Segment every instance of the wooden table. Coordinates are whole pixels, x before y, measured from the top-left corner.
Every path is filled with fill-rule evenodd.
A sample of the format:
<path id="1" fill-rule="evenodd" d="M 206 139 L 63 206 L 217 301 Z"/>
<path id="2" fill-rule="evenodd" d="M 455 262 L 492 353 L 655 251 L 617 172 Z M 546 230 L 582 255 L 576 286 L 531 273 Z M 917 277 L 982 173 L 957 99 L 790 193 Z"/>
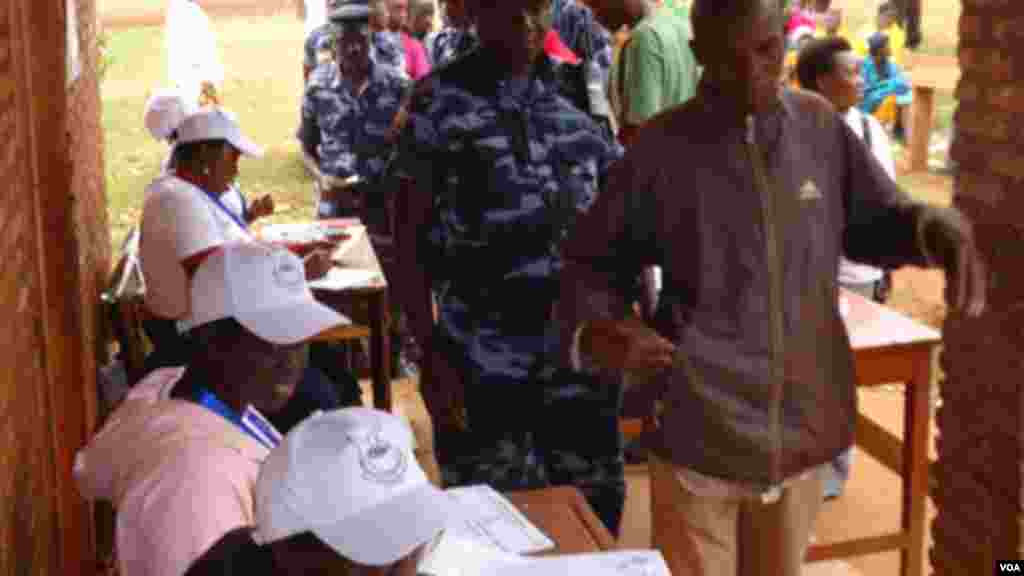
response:
<path id="1" fill-rule="evenodd" d="M 909 161 L 911 171 L 928 170 L 929 144 L 933 122 L 936 90 L 951 93 L 955 91 L 959 75 L 958 69 L 939 64 L 922 62 L 920 63 L 911 63 L 912 68 L 908 70 L 913 92 L 913 100 L 911 106 L 911 115 Z"/>
<path id="2" fill-rule="evenodd" d="M 386 283 L 381 275 L 379 282 L 340 291 L 318 290 L 313 291 L 317 299 L 332 308 L 350 317 L 354 322 L 368 324 L 370 345 L 371 381 L 374 408 L 390 412 L 392 407 L 391 380 L 392 369 L 390 331 L 389 327 L 390 315 Z M 361 337 L 365 333 L 358 329 L 364 326 L 356 326 L 343 328 L 347 338 Z"/>
<path id="3" fill-rule="evenodd" d="M 352 240 L 357 244 L 349 249 L 358 254 L 358 267 L 373 271 L 377 275 L 365 283 L 340 290 L 312 289 L 317 300 L 351 318 L 355 325 L 343 326 L 320 335 L 317 341 L 334 341 L 355 339 L 368 336 L 370 341 L 371 378 L 374 408 L 390 411 L 392 407 L 391 382 L 392 371 L 390 329 L 390 311 L 387 280 L 368 235 L 365 231 Z M 267 225 L 260 230 L 261 237 L 273 236 L 273 225 Z M 360 227 L 359 220 L 352 220 L 353 227 Z"/>
<path id="4" fill-rule="evenodd" d="M 856 441 L 859 447 L 902 477 L 901 529 L 897 533 L 812 546 L 808 552 L 808 561 L 865 555 L 892 550 L 901 551 L 901 576 L 921 576 L 924 572 L 923 548 L 926 531 L 926 501 L 929 490 L 929 436 L 931 416 L 931 374 L 933 349 L 941 340 L 941 333 L 854 293 L 843 291 L 843 296 L 850 304 L 844 320 L 851 337 L 859 387 L 871 387 L 897 382 L 905 382 L 904 428 L 902 441 L 863 414 L 858 415 Z"/>
<path id="5" fill-rule="evenodd" d="M 540 490 L 509 493 L 505 495 L 521 512 L 556 544 L 556 548 L 546 552 L 542 555 L 556 555 L 586 553 L 611 550 L 617 547 L 615 539 L 592 510 L 579 490 L 568 485 Z"/>

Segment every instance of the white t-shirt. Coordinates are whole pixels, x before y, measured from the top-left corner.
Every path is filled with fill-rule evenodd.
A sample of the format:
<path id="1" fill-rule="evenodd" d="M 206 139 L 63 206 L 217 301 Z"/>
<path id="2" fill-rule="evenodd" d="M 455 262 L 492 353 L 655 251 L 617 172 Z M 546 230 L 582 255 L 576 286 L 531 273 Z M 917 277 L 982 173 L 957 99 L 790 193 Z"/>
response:
<path id="1" fill-rule="evenodd" d="M 866 140 L 864 133 L 865 121 L 870 133 L 870 143 L 871 151 L 890 177 L 895 179 L 895 166 L 889 138 L 885 130 L 881 125 L 872 115 L 864 114 L 856 107 L 852 107 L 843 115 L 846 122 L 855 134 L 863 140 Z M 839 268 L 839 284 L 867 284 L 881 280 L 884 274 L 882 269 L 863 264 L 856 263 L 841 257 Z"/>
<path id="2" fill-rule="evenodd" d="M 230 241 L 251 239 L 250 235 L 219 207 L 199 188 L 173 175 L 161 175 L 146 190 L 140 229 L 140 263 L 146 283 L 146 304 L 150 312 L 162 318 L 179 319 L 187 314 L 189 307 L 188 279 L 182 262 L 192 256 Z"/>

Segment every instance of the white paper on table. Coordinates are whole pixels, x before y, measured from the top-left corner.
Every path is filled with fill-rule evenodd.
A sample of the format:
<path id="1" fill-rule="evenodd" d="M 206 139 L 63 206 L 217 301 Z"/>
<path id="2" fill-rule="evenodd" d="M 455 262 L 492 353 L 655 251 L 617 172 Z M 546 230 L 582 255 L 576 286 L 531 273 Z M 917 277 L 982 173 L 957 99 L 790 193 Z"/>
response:
<path id="1" fill-rule="evenodd" d="M 421 576 L 475 576 L 493 573 L 496 566 L 510 563 L 523 562 L 525 558 L 504 552 L 494 547 L 483 544 L 477 541 L 465 539 L 446 531 L 434 547 L 427 552 L 417 568 L 417 574 Z"/>
<path id="2" fill-rule="evenodd" d="M 497 564 L 488 567 L 489 576 L 561 576 L 577 574 L 591 576 L 671 576 L 661 552 L 650 550 L 629 550 L 523 559 L 523 562 L 512 562 Z"/>
<path id="3" fill-rule="evenodd" d="M 364 225 L 350 226 L 343 229 L 349 237 L 339 243 L 336 249 L 332 252 L 331 257 L 333 261 L 348 267 L 356 268 L 375 269 L 378 265 Z"/>
<path id="4" fill-rule="evenodd" d="M 263 240 L 271 242 L 302 243 L 309 243 L 323 241 L 327 238 L 319 226 L 312 223 L 288 223 L 284 224 L 278 224 L 268 225 L 262 228 L 260 232 L 260 236 Z"/>
<path id="5" fill-rule="evenodd" d="M 449 489 L 444 492 L 454 500 L 462 516 L 453 522 L 447 529 L 454 537 L 477 542 L 484 545 L 496 548 L 509 554 L 525 554 L 554 549 L 556 544 L 521 513 L 509 500 L 487 485 L 476 485 Z"/>
<path id="6" fill-rule="evenodd" d="M 310 289 L 337 290 L 342 290 L 365 285 L 379 276 L 377 272 L 372 270 L 332 267 L 325 276 L 309 283 Z"/>

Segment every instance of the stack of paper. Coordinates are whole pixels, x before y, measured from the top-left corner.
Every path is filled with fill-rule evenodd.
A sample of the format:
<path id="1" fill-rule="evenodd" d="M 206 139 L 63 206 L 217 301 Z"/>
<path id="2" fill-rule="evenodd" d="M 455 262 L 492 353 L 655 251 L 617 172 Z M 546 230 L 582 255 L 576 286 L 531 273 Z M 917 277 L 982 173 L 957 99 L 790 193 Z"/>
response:
<path id="1" fill-rule="evenodd" d="M 598 576 L 671 576 L 660 552 L 649 550 L 632 550 L 533 558 L 510 554 L 474 541 L 467 540 L 446 533 L 425 556 L 417 570 L 418 576 L 560 576 L 575 575 Z"/>
<path id="2" fill-rule="evenodd" d="M 570 575 L 605 576 L 670 576 L 668 569 L 660 552 L 647 550 L 619 551 L 534 558 L 524 555 L 554 549 L 556 544 L 535 526 L 506 498 L 488 486 L 478 485 L 449 489 L 445 493 L 456 502 L 457 515 L 434 546 L 427 551 L 418 569 L 418 576 L 561 576 Z"/>
<path id="3" fill-rule="evenodd" d="M 523 559 L 515 562 L 494 563 L 488 566 L 488 574 L 492 576 L 555 576 L 576 575 L 599 576 L 670 576 L 670 572 L 660 552 L 651 550 L 631 550 Z"/>
<path id="4" fill-rule="evenodd" d="M 445 493 L 456 502 L 456 508 L 460 510 L 462 516 L 449 526 L 448 532 L 461 539 L 471 541 L 500 550 L 509 554 L 527 554 L 554 549 L 555 543 L 524 516 L 509 500 L 487 485 L 476 485 L 449 489 Z"/>

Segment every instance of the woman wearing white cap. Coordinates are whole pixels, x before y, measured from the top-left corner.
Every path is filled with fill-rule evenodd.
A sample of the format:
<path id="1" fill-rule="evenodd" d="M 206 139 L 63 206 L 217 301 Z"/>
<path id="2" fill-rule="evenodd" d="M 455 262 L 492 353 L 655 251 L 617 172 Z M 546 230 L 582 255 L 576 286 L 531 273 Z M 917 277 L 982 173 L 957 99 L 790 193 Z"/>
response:
<path id="1" fill-rule="evenodd" d="M 203 258 L 215 248 L 229 240 L 252 239 L 247 227 L 252 217 L 272 210 L 272 201 L 261 199 L 246 211 L 239 200 L 232 201 L 240 156 L 262 156 L 262 149 L 243 135 L 233 114 L 218 107 L 208 107 L 188 116 L 173 96 L 163 95 L 150 100 L 146 117 L 146 126 L 154 136 L 170 140 L 174 145 L 164 172 L 147 187 L 140 230 L 140 260 L 147 287 L 145 299 L 147 310 L 153 318 L 143 323 L 154 346 L 154 353 L 147 361 L 147 368 L 181 364 L 187 357 L 185 344 L 179 334 L 178 320 L 187 314 L 188 279 Z M 308 277 L 321 277 L 331 265 L 326 251 L 317 251 L 306 261 Z"/>
<path id="2" fill-rule="evenodd" d="M 147 188 L 140 229 L 140 262 L 146 285 L 145 303 L 150 317 L 142 323 L 154 347 L 145 364 L 146 374 L 157 368 L 186 365 L 190 357 L 189 343 L 181 334 L 190 327 L 181 320 L 187 316 L 190 278 L 201 261 L 216 248 L 232 240 L 253 241 L 241 202 L 230 202 L 238 191 L 233 185 L 237 177 L 239 156 L 259 156 L 263 151 L 242 133 L 233 114 L 218 107 L 206 107 L 189 116 L 174 95 L 164 95 L 152 98 L 147 107 L 146 126 L 155 137 L 174 141 L 173 149 L 164 171 Z M 320 370 L 311 367 L 304 374 L 294 401 L 278 413 L 268 416 L 281 430 L 287 430 L 315 409 L 331 409 L 358 399 L 358 384 L 350 375 L 334 369 L 329 370 L 330 379 Z M 320 278 L 331 266 L 328 252 L 322 249 L 313 252 L 305 261 L 307 279 Z M 338 390 L 350 392 L 346 398 L 339 398 Z"/>
<path id="3" fill-rule="evenodd" d="M 174 149 L 177 138 L 177 129 L 188 115 L 189 107 L 184 97 L 178 91 L 169 91 L 155 94 L 147 101 L 145 115 L 145 124 L 151 135 L 159 141 L 167 141 L 172 147 L 162 167 L 164 172 L 174 172 Z M 233 212 L 249 224 L 260 218 L 273 214 L 274 204 L 271 195 L 267 194 L 248 204 L 237 183 L 233 182 L 226 193 L 221 196 L 221 201 Z"/>

